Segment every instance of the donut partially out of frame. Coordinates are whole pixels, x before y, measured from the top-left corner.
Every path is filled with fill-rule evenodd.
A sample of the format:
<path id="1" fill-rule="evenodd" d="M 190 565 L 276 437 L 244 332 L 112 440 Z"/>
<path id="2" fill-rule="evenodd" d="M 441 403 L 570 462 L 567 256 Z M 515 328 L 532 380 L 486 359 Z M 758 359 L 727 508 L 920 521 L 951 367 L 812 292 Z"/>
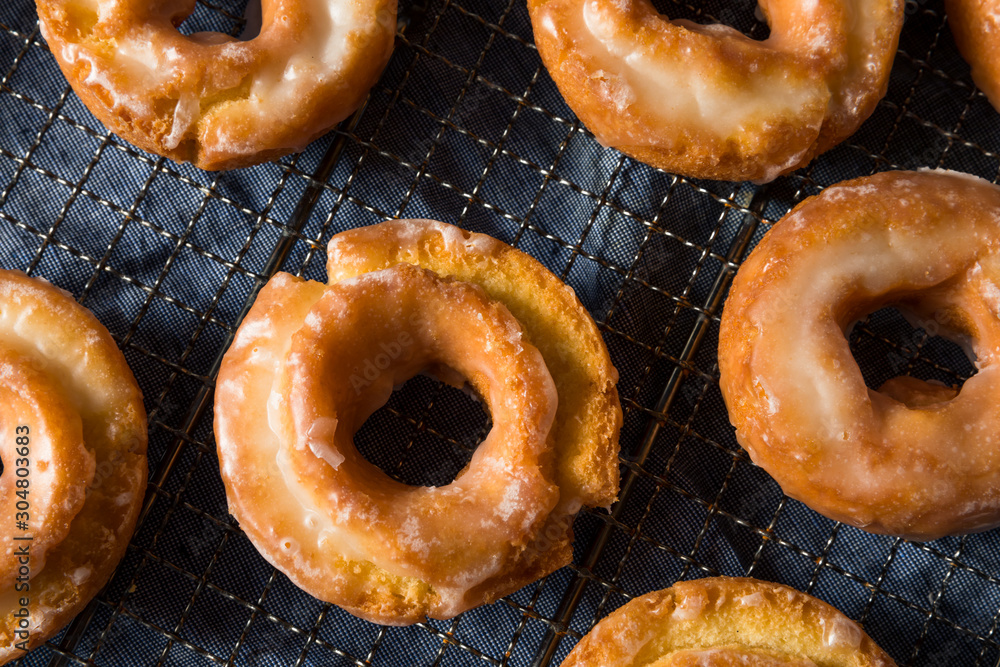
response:
<path id="1" fill-rule="evenodd" d="M 1000 109 L 1000 62 L 997 57 L 1000 47 L 1000 0 L 946 0 L 945 5 L 949 24 L 957 45 L 962 55 L 971 67 L 971 74 L 974 81 L 987 97 L 995 109 Z"/>
<path id="2" fill-rule="evenodd" d="M 215 433 L 230 510 L 260 553 L 305 591 L 367 620 L 390 625 L 410 624 L 428 617 L 447 618 L 515 591 L 570 562 L 573 518 L 582 506 L 608 506 L 615 498 L 618 484 L 617 439 L 622 417 L 615 387 L 617 376 L 595 324 L 572 291 L 534 259 L 494 239 L 435 221 L 392 221 L 339 234 L 329 242 L 329 284 L 304 281 L 279 272 L 264 288 L 238 331 L 220 369 L 215 405 Z M 411 487 L 392 479 L 357 453 L 352 437 L 368 417 L 388 400 L 393 388 L 423 370 L 458 386 L 469 383 L 492 413 L 493 428 L 454 481 L 441 487 Z"/>
<path id="3" fill-rule="evenodd" d="M 699 25 L 683 20 L 672 21 L 657 12 L 650 0 L 528 0 L 536 44 L 545 66 L 571 108 L 600 142 L 651 165 L 688 176 L 711 179 L 768 181 L 802 166 L 854 133 L 884 95 L 904 16 L 904 0 L 762 0 L 759 4 L 771 27 L 770 37 L 759 43 L 724 25 Z"/>
<path id="4" fill-rule="evenodd" d="M 862 628 L 833 607 L 811 596 L 783 585 L 746 578 L 717 577 L 676 583 L 670 588 L 635 598 L 599 622 L 574 648 L 561 667 L 766 667 L 895 667 L 895 663 L 865 633 Z"/>
<path id="5" fill-rule="evenodd" d="M 1000 283 L 1000 186 L 955 171 L 884 172 L 833 186 L 799 204 L 767 233 L 740 268 L 724 307 L 719 340 L 720 385 L 738 440 L 754 460 L 777 480 L 785 493 L 829 517 L 873 532 L 926 540 L 1000 526 Z M 885 306 L 898 306 L 926 331 L 951 338 L 969 348 L 979 371 L 958 389 L 906 376 L 892 378 L 877 390 L 868 388 L 844 335 L 857 320 Z"/>
<path id="6" fill-rule="evenodd" d="M 65 292 L 44 281 L 13 271 L 0 270 L 0 452 L 4 463 L 0 486 L 0 547 L 4 551 L 0 567 L 0 665 L 18 658 L 56 633 L 79 612 L 107 582 L 124 553 L 135 526 L 146 485 L 146 418 L 141 395 L 131 372 L 110 334 L 97 319 Z"/>
<path id="7" fill-rule="evenodd" d="M 111 130 L 144 150 L 208 170 L 232 169 L 264 162 L 302 149 L 352 113 L 363 101 L 391 55 L 396 23 L 396 3 L 392 0 L 261 0 L 262 24 L 259 35 L 245 42 L 215 31 L 183 35 L 175 28 L 194 11 L 196 0 L 36 0 L 41 30 L 66 78 L 91 112 Z"/>

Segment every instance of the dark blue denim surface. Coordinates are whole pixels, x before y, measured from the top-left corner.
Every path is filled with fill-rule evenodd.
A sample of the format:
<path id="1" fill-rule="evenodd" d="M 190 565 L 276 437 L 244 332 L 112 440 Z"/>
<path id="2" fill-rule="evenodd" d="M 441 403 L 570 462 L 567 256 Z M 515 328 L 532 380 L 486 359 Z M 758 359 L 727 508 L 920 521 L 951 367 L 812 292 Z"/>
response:
<path id="1" fill-rule="evenodd" d="M 395 216 L 436 218 L 496 236 L 535 256 L 572 286 L 600 324 L 621 378 L 623 459 L 631 456 L 699 318 L 757 186 L 676 179 L 602 147 L 580 126 L 540 64 L 522 0 L 429 0 L 423 11 L 404 3 L 410 22 L 354 131 L 329 134 L 300 155 L 250 169 L 215 175 L 150 156 L 107 133 L 71 92 L 39 34 L 31 0 L 0 1 L 0 266 L 28 270 L 74 293 L 118 339 L 143 389 L 151 420 L 150 469 L 168 471 L 119 571 L 73 642 L 60 635 L 22 662 L 46 666 L 59 650 L 71 656 L 68 665 L 528 665 L 576 569 L 565 569 L 489 607 L 410 628 L 380 628 L 303 594 L 261 558 L 228 515 L 214 451 L 211 407 L 197 409 L 213 385 L 212 367 L 290 227 L 325 153 L 340 144 L 343 148 L 280 269 L 323 280 L 323 244 L 335 232 Z M 556 655 L 555 665 L 592 623 L 632 597 L 692 577 L 750 574 L 808 591 L 856 618 L 901 665 L 995 665 L 1000 657 L 996 628 L 1000 603 L 1000 540 L 995 532 L 920 545 L 839 526 L 782 495 L 777 485 L 738 450 L 716 383 L 717 314 L 713 316 L 654 444 Z M 838 181 L 896 167 L 942 166 L 996 179 L 1000 165 L 1000 117 L 974 88 L 948 30 L 941 1 L 911 2 L 887 97 L 856 135 L 809 167 L 774 183 L 754 240 L 802 198 Z M 462 467 L 485 419 L 468 399 L 425 378 L 416 378 L 365 426 L 357 441 L 365 455 L 401 480 L 439 484 Z M 873 387 L 900 371 L 956 383 L 974 370 L 956 346 L 922 336 L 891 311 L 882 311 L 851 334 L 856 355 Z M 183 30 L 220 29 L 238 33 L 244 3 L 201 4 Z M 754 18 L 751 3 L 692 0 L 691 5 L 749 31 Z M 577 563 L 607 515 L 593 510 L 577 519 Z M 673 17 L 700 18 L 687 2 L 664 0 L 660 7 Z"/>

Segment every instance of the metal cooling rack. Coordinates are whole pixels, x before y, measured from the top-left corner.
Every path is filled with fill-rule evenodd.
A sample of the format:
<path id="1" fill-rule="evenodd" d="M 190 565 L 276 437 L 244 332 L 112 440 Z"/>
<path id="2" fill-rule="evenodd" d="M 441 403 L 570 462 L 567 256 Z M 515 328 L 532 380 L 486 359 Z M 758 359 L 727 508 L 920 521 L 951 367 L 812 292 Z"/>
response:
<path id="1" fill-rule="evenodd" d="M 106 132 L 68 88 L 39 33 L 31 0 L 7 0 L 0 5 L 0 265 L 24 269 L 69 289 L 110 328 L 136 373 L 149 409 L 151 485 L 139 528 L 113 581 L 65 631 L 22 660 L 21 665 L 556 665 L 593 623 L 630 598 L 684 579 L 720 574 L 751 575 L 789 584 L 833 603 L 862 624 L 901 665 L 1000 665 L 1000 541 L 996 532 L 923 544 L 870 535 L 825 519 L 790 499 L 736 445 L 718 389 L 715 351 L 722 298 L 741 259 L 771 224 L 800 200 L 834 182 L 894 167 L 943 166 L 997 179 L 1000 168 L 1000 119 L 972 83 L 951 39 L 940 1 L 911 2 L 888 96 L 857 135 L 807 168 L 766 187 L 686 180 L 648 168 L 601 146 L 579 125 L 540 64 L 522 0 L 425 0 L 403 5 L 394 58 L 361 112 L 302 154 L 236 173 L 208 174 L 143 153 Z M 491 234 L 533 254 L 574 288 L 599 322 L 621 376 L 623 490 L 614 511 L 586 511 L 578 518 L 575 563 L 491 606 L 449 621 L 383 629 L 303 594 L 258 556 L 227 512 L 212 439 L 211 392 L 219 359 L 258 288 L 278 269 L 322 280 L 324 243 L 334 232 L 393 216 L 432 217 Z M 420 377 L 407 384 L 358 434 L 358 448 L 389 473 L 411 483 L 441 483 L 459 471 L 487 427 L 484 415 L 459 393 Z M 958 383 L 974 371 L 958 349 L 909 326 L 891 311 L 879 311 L 853 330 L 851 343 L 871 385 L 902 372 Z M 758 38 L 766 34 L 748 3 L 661 1 L 669 16 L 729 23 Z M 202 1 L 183 29 L 241 32 L 244 2 Z"/>

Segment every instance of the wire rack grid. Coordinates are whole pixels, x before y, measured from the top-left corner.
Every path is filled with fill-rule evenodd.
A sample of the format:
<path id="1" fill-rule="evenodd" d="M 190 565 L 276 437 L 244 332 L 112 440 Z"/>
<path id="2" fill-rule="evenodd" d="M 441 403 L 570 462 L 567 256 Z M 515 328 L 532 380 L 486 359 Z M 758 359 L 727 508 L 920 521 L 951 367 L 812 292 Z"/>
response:
<path id="1" fill-rule="evenodd" d="M 765 187 L 687 180 L 650 168 L 600 146 L 567 108 L 537 57 L 525 6 L 518 0 L 428 0 L 403 3 L 394 57 L 361 111 L 303 153 L 252 169 L 212 174 L 151 156 L 108 134 L 68 88 L 40 34 L 31 0 L 7 0 L 0 9 L 0 264 L 42 276 L 69 290 L 109 327 L 137 375 L 149 410 L 151 485 L 137 532 L 112 582 L 69 627 L 17 665 L 556 665 L 594 622 L 636 595 L 709 574 L 748 575 L 782 582 L 831 602 L 860 623 L 902 665 L 1000 665 L 1000 545 L 995 532 L 923 544 L 876 536 L 827 520 L 791 499 L 737 447 L 718 388 L 715 350 L 722 299 L 740 261 L 771 224 L 800 200 L 837 181 L 891 168 L 948 167 L 997 180 L 1000 168 L 998 117 L 972 83 L 952 41 L 940 0 L 910 2 L 888 94 L 858 134 L 808 167 Z M 228 514 L 211 433 L 212 388 L 220 357 L 257 291 L 277 269 L 323 280 L 323 244 L 336 231 L 393 217 L 433 217 L 496 236 L 533 255 L 575 289 L 598 322 L 619 372 L 623 408 L 621 501 L 611 511 L 587 510 L 577 520 L 574 564 L 488 607 L 407 628 L 376 627 L 305 595 L 259 556 Z M 461 393 L 420 376 L 409 382 L 365 425 L 355 441 L 364 455 L 396 478 L 412 484 L 441 484 L 456 475 L 488 428 L 489 418 Z M 959 349 L 884 309 L 853 328 L 851 345 L 872 387 L 901 372 L 958 384 L 975 371 Z M 757 39 L 767 34 L 749 2 L 662 0 L 658 7 L 671 17 L 732 24 Z M 242 32 L 245 1 L 201 0 L 182 29 Z"/>

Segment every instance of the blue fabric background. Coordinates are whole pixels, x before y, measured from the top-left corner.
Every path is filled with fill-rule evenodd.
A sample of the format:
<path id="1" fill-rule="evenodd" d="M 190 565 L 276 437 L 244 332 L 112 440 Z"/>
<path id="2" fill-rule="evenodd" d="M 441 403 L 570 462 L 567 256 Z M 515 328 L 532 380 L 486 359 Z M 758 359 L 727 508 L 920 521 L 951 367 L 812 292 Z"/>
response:
<path id="1" fill-rule="evenodd" d="M 104 130 L 71 92 L 39 34 L 31 0 L 0 2 L 0 266 L 24 269 L 68 289 L 115 334 L 144 391 L 151 422 L 150 470 L 168 471 L 126 557 L 75 643 L 60 635 L 21 662 L 44 666 L 61 653 L 71 665 L 528 665 L 578 566 L 564 569 L 502 601 L 452 620 L 396 629 L 374 626 L 303 594 L 259 556 L 227 513 L 211 431 L 212 411 L 197 409 L 212 387 L 212 367 L 283 237 L 291 233 L 291 248 L 281 269 L 323 280 L 323 244 L 335 232 L 396 216 L 437 218 L 498 237 L 532 254 L 572 286 L 600 324 L 621 376 L 623 466 L 639 476 L 553 662 L 557 663 L 595 621 L 636 595 L 709 574 L 751 575 L 788 584 L 832 603 L 857 620 L 902 665 L 996 665 L 1000 656 L 1000 541 L 996 532 L 920 545 L 837 525 L 782 495 L 776 484 L 738 449 L 716 383 L 717 314 L 666 414 L 655 414 L 656 400 L 674 369 L 757 188 L 751 185 L 693 181 L 662 173 L 602 147 L 579 125 L 540 64 L 522 0 L 434 0 L 401 6 L 411 19 L 354 132 L 330 133 L 302 154 L 251 169 L 213 175 L 142 153 Z M 834 182 L 895 167 L 945 166 L 997 180 L 1000 118 L 974 87 L 952 41 L 940 0 L 911 1 L 888 95 L 857 135 L 807 168 L 774 183 L 754 240 L 797 202 Z M 395 395 L 358 436 L 359 448 L 385 469 L 412 483 L 442 482 L 462 467 L 485 422 L 478 408 L 458 393 L 419 377 Z M 894 312 L 884 310 L 853 331 L 851 343 L 873 386 L 899 371 L 956 383 L 974 371 L 957 347 L 914 331 Z M 760 38 L 751 2 L 661 0 L 669 16 L 726 21 Z M 219 29 L 239 34 L 244 3 L 203 0 L 183 30 Z M 577 519 L 577 563 L 608 514 L 591 510 Z M 650 418 L 663 423 L 651 455 L 641 467 L 629 462 Z M 298 203 L 316 185 L 319 197 L 300 231 L 289 230 Z M 339 141 L 344 150 L 325 182 L 311 178 L 326 152 Z"/>

